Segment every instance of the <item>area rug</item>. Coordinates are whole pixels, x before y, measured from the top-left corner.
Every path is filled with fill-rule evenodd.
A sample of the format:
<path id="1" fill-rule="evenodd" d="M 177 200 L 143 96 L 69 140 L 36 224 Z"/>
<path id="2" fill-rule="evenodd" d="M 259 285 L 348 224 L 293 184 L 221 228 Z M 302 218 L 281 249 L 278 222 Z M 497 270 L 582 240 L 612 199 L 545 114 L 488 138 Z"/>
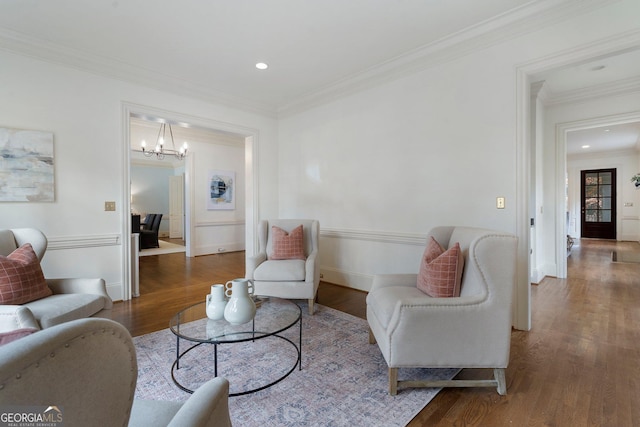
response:
<path id="1" fill-rule="evenodd" d="M 185 246 L 184 246 L 161 240 L 159 241 L 160 248 L 155 248 L 141 249 L 139 253 L 140 257 L 165 254 L 185 252 L 186 250 Z"/>
<path id="2" fill-rule="evenodd" d="M 405 426 L 437 393 L 439 389 L 402 389 L 395 397 L 388 394 L 388 369 L 377 345 L 368 344 L 367 321 L 317 304 L 315 316 L 308 315 L 306 304 L 301 303 L 303 315 L 302 350 L 302 370 L 296 368 L 287 378 L 267 389 L 251 394 L 228 398 L 233 426 Z M 296 362 L 297 352 L 292 345 L 282 339 L 271 338 L 245 344 L 221 345 L 218 352 L 219 375 L 229 379 L 231 393 L 261 386 L 289 371 Z M 176 353 L 176 338 L 168 329 L 134 338 L 137 353 L 139 373 L 136 398 L 182 401 L 191 395 L 181 390 L 172 382 L 171 369 Z M 213 346 L 204 344 L 187 353 L 175 376 L 184 385 L 195 388 L 213 376 Z M 400 369 L 399 379 L 451 379 L 458 371 L 454 369 Z M 299 330 L 297 326 L 281 334 L 297 343 Z M 181 350 L 187 349 L 186 344 L 181 340 Z"/>
<path id="3" fill-rule="evenodd" d="M 612 251 L 612 262 L 617 263 L 640 263 L 640 253 L 636 251 Z"/>

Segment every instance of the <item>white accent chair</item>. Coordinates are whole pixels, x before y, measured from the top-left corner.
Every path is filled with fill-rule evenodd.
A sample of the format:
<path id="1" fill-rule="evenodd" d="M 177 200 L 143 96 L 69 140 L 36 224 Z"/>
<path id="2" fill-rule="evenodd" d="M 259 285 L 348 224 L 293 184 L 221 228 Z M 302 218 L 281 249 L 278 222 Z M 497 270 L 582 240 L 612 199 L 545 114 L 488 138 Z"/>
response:
<path id="1" fill-rule="evenodd" d="M 309 314 L 314 314 L 314 304 L 320 280 L 319 257 L 318 251 L 319 245 L 319 224 L 318 220 L 298 219 L 274 219 L 261 221 L 258 228 L 259 250 L 255 256 L 247 257 L 246 264 L 246 277 L 254 282 L 254 294 L 291 299 L 308 299 Z M 269 260 L 267 254 L 271 253 L 272 243 L 270 230 L 272 226 L 276 226 L 288 232 L 301 224 L 303 225 L 304 243 L 306 260 Z"/>
<path id="2" fill-rule="evenodd" d="M 496 231 L 464 227 L 437 227 L 429 232 L 445 249 L 459 242 L 465 261 L 459 298 L 433 298 L 417 289 L 417 274 L 397 274 L 375 275 L 370 293 L 367 297 L 367 315 L 370 343 L 377 343 L 389 367 L 389 393 L 394 396 L 400 388 L 423 387 L 470 387 L 487 386 L 496 387 L 499 394 L 506 394 L 505 370 L 509 362 L 512 315 L 512 302 L 515 279 L 517 239 L 513 235 Z M 491 380 L 407 381 L 398 379 L 398 368 L 493 368 L 495 378 Z"/>
<path id="3" fill-rule="evenodd" d="M 55 279 L 46 279 L 47 285 L 52 290 L 53 295 L 20 305 L 29 309 L 37 322 L 40 328 L 47 328 L 68 321 L 92 316 L 107 317 L 112 305 L 112 301 L 107 292 L 105 281 L 99 278 L 59 278 Z M 0 229 L 0 255 L 7 256 L 19 247 L 26 243 L 30 243 L 39 260 L 41 261 L 46 251 L 48 242 L 46 237 L 40 230 L 32 228 Z M 15 312 L 17 305 L 0 305 L 0 314 Z"/>
<path id="4" fill-rule="evenodd" d="M 222 378 L 215 378 L 202 385 L 185 403 L 142 400 L 134 399 L 138 372 L 136 353 L 130 334 L 121 324 L 108 319 L 92 318 L 72 321 L 40 331 L 0 347 L 0 405 L 5 408 L 15 406 L 51 405 L 62 409 L 63 425 L 88 427 L 121 426 L 183 426 L 231 426 L 228 405 L 228 381 Z"/>

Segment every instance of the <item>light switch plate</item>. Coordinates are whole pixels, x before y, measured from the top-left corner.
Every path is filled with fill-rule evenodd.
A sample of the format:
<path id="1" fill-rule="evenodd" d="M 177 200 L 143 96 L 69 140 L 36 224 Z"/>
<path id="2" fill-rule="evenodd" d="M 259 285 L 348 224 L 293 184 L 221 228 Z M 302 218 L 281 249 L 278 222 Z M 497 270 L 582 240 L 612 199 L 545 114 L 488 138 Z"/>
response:
<path id="1" fill-rule="evenodd" d="M 115 211 L 116 209 L 116 205 L 115 201 L 106 201 L 105 204 L 105 211 Z"/>
<path id="2" fill-rule="evenodd" d="M 505 207 L 505 198 L 503 197 L 497 197 L 496 200 L 496 205 L 497 209 L 504 209 Z"/>

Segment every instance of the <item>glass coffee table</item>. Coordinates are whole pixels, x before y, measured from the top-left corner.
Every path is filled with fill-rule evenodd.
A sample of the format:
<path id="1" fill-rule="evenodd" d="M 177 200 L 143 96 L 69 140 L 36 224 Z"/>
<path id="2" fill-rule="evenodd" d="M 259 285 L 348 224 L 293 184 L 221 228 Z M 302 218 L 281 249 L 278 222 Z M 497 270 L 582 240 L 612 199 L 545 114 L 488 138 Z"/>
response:
<path id="1" fill-rule="evenodd" d="M 268 383 L 229 394 L 229 396 L 238 396 L 256 392 L 272 386 L 283 380 L 293 372 L 297 365 L 301 371 L 302 315 L 300 307 L 291 301 L 272 297 L 260 297 L 254 320 L 241 325 L 233 325 L 224 320 L 212 320 L 207 318 L 205 302 L 192 305 L 178 312 L 170 321 L 170 329 L 176 336 L 176 359 L 171 368 L 172 379 L 179 388 L 191 394 L 194 390 L 186 386 L 176 378 L 176 372 L 180 370 L 181 360 L 193 350 L 203 345 L 213 347 L 213 376 L 218 377 L 218 346 L 237 345 L 241 343 L 256 343 L 249 349 L 259 356 L 266 351 L 260 347 L 260 341 L 269 338 L 273 338 L 287 342 L 294 348 L 297 355 L 291 368 L 286 368 L 276 374 L 276 378 L 268 379 Z M 203 370 L 206 366 L 196 366 L 201 363 L 210 364 L 205 357 L 189 358 L 189 370 Z M 298 323 L 297 344 L 292 337 L 286 337 L 281 333 L 291 328 Z M 185 351 L 180 351 L 180 340 L 185 340 L 192 343 Z M 288 346 L 276 345 L 272 351 L 281 351 Z M 232 384 L 233 378 L 228 378 Z M 280 360 L 276 357 L 274 361 Z"/>

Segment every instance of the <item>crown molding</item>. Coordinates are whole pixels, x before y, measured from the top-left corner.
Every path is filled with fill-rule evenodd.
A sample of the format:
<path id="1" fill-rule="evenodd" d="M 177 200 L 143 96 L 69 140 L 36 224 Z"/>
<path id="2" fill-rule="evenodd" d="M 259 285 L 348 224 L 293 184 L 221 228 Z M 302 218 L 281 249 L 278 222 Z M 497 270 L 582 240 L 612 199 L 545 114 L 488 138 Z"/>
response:
<path id="1" fill-rule="evenodd" d="M 122 61 L 97 55 L 91 52 L 67 47 L 21 33 L 4 28 L 0 28 L 0 49 L 16 54 L 33 58 L 102 76 L 129 82 L 178 95 L 202 100 L 249 112 L 252 112 L 274 118 L 278 115 L 275 106 L 256 102 L 215 90 L 207 86 L 193 83 L 158 71 L 132 65 Z"/>
<path id="2" fill-rule="evenodd" d="M 96 55 L 91 52 L 70 48 L 0 27 L 0 49 L 13 53 L 26 56 L 107 77 L 129 82 L 182 96 L 186 96 L 273 118 L 286 117 L 328 102 L 414 73 L 444 62 L 450 61 L 467 54 L 533 31 L 617 1 L 613 0 L 543 0 L 529 3 L 424 46 L 312 92 L 302 95 L 295 101 L 279 107 L 253 101 L 225 93 L 154 70 L 147 69 L 124 62 Z"/>
<path id="3" fill-rule="evenodd" d="M 583 102 L 595 99 L 609 96 L 628 95 L 640 92 L 640 77 L 635 77 L 594 86 L 567 91 L 554 93 L 549 93 L 543 100 L 544 106 L 550 106 Z"/>
<path id="4" fill-rule="evenodd" d="M 305 95 L 293 102 L 278 108 L 278 118 L 284 118 L 342 97 L 350 95 L 458 58 L 475 51 L 486 48 L 525 34 L 537 31 L 544 27 L 613 3 L 618 0 L 544 0 L 529 3 L 424 46 L 329 85 L 319 90 Z"/>

